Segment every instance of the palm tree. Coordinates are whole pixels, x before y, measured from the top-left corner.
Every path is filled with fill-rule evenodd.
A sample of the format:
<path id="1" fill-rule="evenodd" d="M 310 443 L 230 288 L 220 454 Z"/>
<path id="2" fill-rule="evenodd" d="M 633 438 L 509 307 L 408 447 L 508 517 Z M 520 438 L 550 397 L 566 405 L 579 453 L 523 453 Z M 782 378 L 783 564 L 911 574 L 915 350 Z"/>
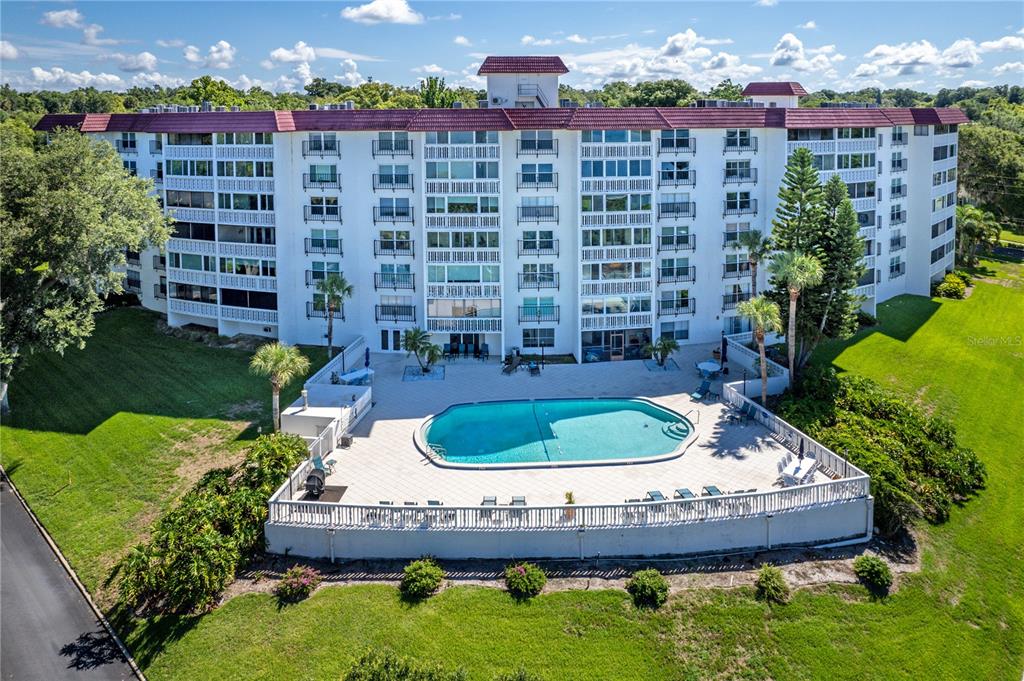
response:
<path id="1" fill-rule="evenodd" d="M 316 285 L 317 291 L 324 295 L 327 319 L 328 361 L 333 357 L 333 320 L 335 311 L 342 308 L 345 300 L 352 297 L 354 290 L 352 285 L 348 283 L 343 274 L 337 273 L 328 273 L 326 277 L 318 281 Z"/>
<path id="2" fill-rule="evenodd" d="M 789 308 L 788 329 L 786 334 L 789 372 L 789 388 L 793 389 L 795 380 L 796 324 L 797 301 L 802 291 L 821 283 L 824 273 L 821 263 L 813 256 L 794 251 L 785 251 L 774 256 L 769 266 L 769 271 L 780 281 L 785 284 L 789 294 Z"/>
<path id="3" fill-rule="evenodd" d="M 669 355 L 679 349 L 679 345 L 677 341 L 672 338 L 663 336 L 645 346 L 644 352 L 650 354 L 656 361 L 658 366 L 664 366 Z"/>
<path id="4" fill-rule="evenodd" d="M 754 330 L 753 335 L 759 347 L 762 386 L 761 395 L 761 405 L 766 407 L 767 393 L 767 362 L 765 348 L 765 337 L 766 333 L 781 331 L 781 319 L 779 305 L 762 295 L 739 303 L 736 308 L 739 314 L 750 321 Z"/>
<path id="5" fill-rule="evenodd" d="M 977 261 L 977 250 L 980 245 L 996 245 L 1000 232 L 999 224 L 994 215 L 975 206 L 969 205 L 958 205 L 956 209 L 957 249 L 957 261 L 966 265 L 974 265 Z"/>
<path id="6" fill-rule="evenodd" d="M 285 345 L 279 342 L 274 342 L 263 345 L 259 348 L 250 360 L 250 371 L 255 374 L 269 378 L 272 389 L 272 403 L 274 430 L 280 430 L 280 390 L 296 378 L 305 375 L 310 369 L 310 360 L 302 354 L 297 347 Z"/>
<path id="7" fill-rule="evenodd" d="M 422 357 L 427 351 L 428 346 L 433 345 L 430 341 L 430 334 L 425 330 L 418 328 L 404 330 L 402 337 L 402 349 L 409 354 L 414 354 L 421 369 L 425 373 L 429 371 L 429 364 L 425 367 Z"/>
<path id="8" fill-rule="evenodd" d="M 772 247 L 771 239 L 763 235 L 760 230 L 739 231 L 735 240 L 731 242 L 731 247 L 735 250 L 745 250 L 748 255 L 748 262 L 750 267 L 751 281 L 751 296 L 757 296 L 757 272 L 759 263 L 770 254 Z"/>

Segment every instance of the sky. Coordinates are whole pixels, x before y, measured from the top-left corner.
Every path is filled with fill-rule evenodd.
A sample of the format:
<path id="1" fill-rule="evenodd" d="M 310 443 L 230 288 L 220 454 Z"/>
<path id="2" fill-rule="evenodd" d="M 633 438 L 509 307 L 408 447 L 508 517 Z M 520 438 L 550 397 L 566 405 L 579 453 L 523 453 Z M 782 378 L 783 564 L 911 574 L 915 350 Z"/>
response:
<path id="1" fill-rule="evenodd" d="M 315 76 L 355 86 L 370 79 L 412 86 L 427 75 L 443 76 L 449 84 L 483 87 L 484 80 L 475 74 L 485 55 L 557 54 L 571 69 L 562 82 L 579 87 L 599 87 L 607 82 L 682 78 L 703 90 L 727 78 L 743 84 L 755 80 L 797 80 L 810 90 L 906 87 L 934 92 L 940 88 L 1024 82 L 1024 5 L 1020 2 L 788 2 L 784 0 L 720 0 L 716 2 L 533 2 L 374 0 L 367 2 L 154 2 L 38 2 L 5 0 L 0 8 L 0 79 L 20 89 L 72 89 L 81 85 L 121 91 L 134 85 L 177 86 L 207 73 L 244 89 L 258 85 L 274 91 L 298 91 Z"/>

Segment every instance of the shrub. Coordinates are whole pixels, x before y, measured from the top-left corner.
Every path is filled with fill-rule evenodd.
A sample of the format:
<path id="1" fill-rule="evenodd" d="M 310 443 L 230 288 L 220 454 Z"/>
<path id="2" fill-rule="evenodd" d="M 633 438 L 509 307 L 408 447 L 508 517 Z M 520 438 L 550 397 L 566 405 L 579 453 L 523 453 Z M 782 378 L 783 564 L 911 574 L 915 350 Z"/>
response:
<path id="1" fill-rule="evenodd" d="M 973 277 L 970 273 L 965 270 L 961 269 L 956 269 L 952 271 L 952 275 L 960 279 L 966 286 L 970 286 L 973 281 Z"/>
<path id="2" fill-rule="evenodd" d="M 505 573 L 506 588 L 515 598 L 528 598 L 539 594 L 546 584 L 546 575 L 542 569 L 536 565 L 527 562 L 523 562 L 507 566 Z"/>
<path id="3" fill-rule="evenodd" d="M 657 569 L 644 569 L 635 572 L 626 584 L 626 589 L 631 595 L 636 606 L 656 609 L 667 601 L 669 588 L 668 583 L 664 576 Z"/>
<path id="4" fill-rule="evenodd" d="M 404 568 L 403 575 L 400 586 L 400 590 L 405 597 L 413 599 L 420 599 L 425 598 L 437 591 L 445 577 L 443 569 L 431 558 L 424 558 L 412 562 Z"/>
<path id="5" fill-rule="evenodd" d="M 116 579 L 120 597 L 127 605 L 173 612 L 186 612 L 211 608 L 219 594 L 232 581 L 239 564 L 263 547 L 263 524 L 266 519 L 268 497 L 286 478 L 291 469 L 308 454 L 302 438 L 292 435 L 274 434 L 259 437 L 253 444 L 241 466 L 216 469 L 206 473 L 180 501 L 154 524 L 148 542 L 134 547 L 115 567 L 108 581 Z"/>
<path id="6" fill-rule="evenodd" d="M 513 672 L 500 673 L 494 677 L 493 681 L 543 681 L 543 677 L 529 672 L 524 668 L 521 667 Z"/>
<path id="7" fill-rule="evenodd" d="M 441 667 L 423 664 L 397 654 L 390 649 L 378 650 L 366 650 L 343 677 L 343 681 L 464 681 L 468 678 L 464 670 L 447 670 Z"/>
<path id="8" fill-rule="evenodd" d="M 954 299 L 964 299 L 966 292 L 966 284 L 961 278 L 953 274 L 947 274 L 942 281 L 942 282 L 935 286 L 934 291 L 935 296 Z"/>
<path id="9" fill-rule="evenodd" d="M 882 559 L 876 556 L 863 554 L 854 559 L 853 568 L 858 578 L 870 589 L 874 591 L 886 592 L 894 581 L 888 564 Z"/>
<path id="10" fill-rule="evenodd" d="M 317 569 L 307 566 L 295 565 L 287 570 L 275 590 L 275 594 L 283 601 L 296 601 L 304 599 L 310 595 L 323 579 Z"/>
<path id="11" fill-rule="evenodd" d="M 771 603 L 784 603 L 788 600 L 789 594 L 789 588 L 780 569 L 770 565 L 764 565 L 759 571 L 755 584 L 757 598 Z"/>
<path id="12" fill-rule="evenodd" d="M 869 313 L 862 310 L 859 310 L 857 314 L 857 321 L 859 326 L 865 328 L 877 325 L 877 318 Z"/>

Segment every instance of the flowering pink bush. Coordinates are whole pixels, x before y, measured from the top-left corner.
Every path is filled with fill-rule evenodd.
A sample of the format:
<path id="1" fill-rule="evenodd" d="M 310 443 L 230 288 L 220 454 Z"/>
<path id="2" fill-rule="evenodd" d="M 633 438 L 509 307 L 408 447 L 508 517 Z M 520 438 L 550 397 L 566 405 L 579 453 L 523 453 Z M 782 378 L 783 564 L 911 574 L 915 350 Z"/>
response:
<path id="1" fill-rule="evenodd" d="M 542 569 L 535 564 L 524 562 L 510 565 L 506 569 L 505 574 L 506 588 L 515 598 L 528 598 L 539 594 L 546 584 L 546 576 Z"/>
<path id="2" fill-rule="evenodd" d="M 306 566 L 296 565 L 287 570 L 275 590 L 275 594 L 282 600 L 289 601 L 296 601 L 301 600 L 309 596 L 322 580 L 319 570 Z"/>

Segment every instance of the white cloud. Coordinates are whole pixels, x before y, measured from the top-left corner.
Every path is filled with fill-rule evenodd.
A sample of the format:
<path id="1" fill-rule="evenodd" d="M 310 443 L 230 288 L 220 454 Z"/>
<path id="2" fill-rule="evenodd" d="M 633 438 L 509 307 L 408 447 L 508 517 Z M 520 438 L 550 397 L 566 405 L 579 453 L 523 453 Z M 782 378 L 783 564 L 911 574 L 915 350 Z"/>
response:
<path id="1" fill-rule="evenodd" d="M 14 60 L 18 58 L 19 52 L 17 48 L 11 43 L 5 40 L 0 40 L 0 59 L 9 60 Z"/>
<path id="2" fill-rule="evenodd" d="M 571 43 L 578 44 L 585 44 L 589 42 L 588 39 L 578 34 L 571 34 L 565 38 L 566 41 Z"/>
<path id="3" fill-rule="evenodd" d="M 982 87 L 987 86 L 988 82 L 981 80 L 969 79 L 971 80 L 966 80 L 961 83 L 960 87 Z"/>
<path id="4" fill-rule="evenodd" d="M 762 70 L 757 66 L 743 64 L 739 56 L 724 52 L 720 52 L 701 64 L 702 68 L 708 71 L 728 71 L 728 77 L 738 79 L 748 78 Z"/>
<path id="5" fill-rule="evenodd" d="M 155 73 L 140 73 L 134 76 L 131 82 L 133 86 L 143 87 L 158 86 L 168 88 L 179 87 L 187 84 L 184 79 L 177 77 L 154 72 Z"/>
<path id="6" fill-rule="evenodd" d="M 778 4 L 778 0 L 757 0 L 756 5 L 763 7 L 772 7 Z"/>
<path id="7" fill-rule="evenodd" d="M 817 25 L 814 20 L 810 20 L 806 22 L 797 26 L 798 29 L 811 30 L 816 29 Z"/>
<path id="8" fill-rule="evenodd" d="M 70 9 L 66 10 L 50 11 L 44 13 L 41 23 L 56 28 L 84 28 L 84 16 L 76 9 Z"/>
<path id="9" fill-rule="evenodd" d="M 277 65 L 269 59 L 265 59 L 260 61 L 260 66 L 266 70 L 270 70 L 275 69 Z"/>
<path id="10" fill-rule="evenodd" d="M 873 77 L 878 75 L 881 70 L 877 65 L 869 63 L 862 63 L 855 68 L 851 75 L 856 78 Z"/>
<path id="11" fill-rule="evenodd" d="M 428 64 L 412 68 L 411 71 L 418 73 L 433 75 L 444 75 L 452 73 L 440 66 L 436 64 Z"/>
<path id="12" fill-rule="evenodd" d="M 351 59 L 346 59 L 339 63 L 342 68 L 342 73 L 333 77 L 338 81 L 346 85 L 356 86 L 366 82 L 364 77 L 359 73 L 357 63 Z"/>
<path id="13" fill-rule="evenodd" d="M 835 53 L 836 48 L 836 44 L 829 44 L 814 48 L 808 48 L 805 50 L 807 54 L 815 55 L 816 54 L 825 54 L 827 55 Z"/>
<path id="14" fill-rule="evenodd" d="M 371 25 L 382 23 L 415 24 L 423 23 L 424 19 L 423 15 L 413 10 L 406 0 L 373 0 L 366 4 L 355 7 L 346 7 L 341 12 L 341 17 L 354 22 Z"/>
<path id="15" fill-rule="evenodd" d="M 786 33 L 777 42 L 769 59 L 771 65 L 779 67 L 790 67 L 798 71 L 828 71 L 833 63 L 845 59 L 844 55 L 834 53 L 835 46 L 831 45 L 805 50 L 803 42 L 792 33 Z"/>
<path id="16" fill-rule="evenodd" d="M 471 41 L 467 37 L 459 35 L 453 39 L 453 43 L 460 46 L 468 47 L 472 45 Z"/>
<path id="17" fill-rule="evenodd" d="M 185 46 L 185 41 L 180 39 L 159 39 L 155 41 L 159 47 L 168 48 L 179 48 Z"/>
<path id="18" fill-rule="evenodd" d="M 447 15 L 438 15 L 426 17 L 430 21 L 457 21 L 462 19 L 462 15 L 454 12 Z"/>
<path id="19" fill-rule="evenodd" d="M 983 52 L 1002 51 L 1008 51 L 1012 50 L 1019 51 L 1024 51 L 1024 37 L 1010 36 L 1005 36 L 997 40 L 989 41 L 984 41 L 979 44 L 979 50 Z"/>
<path id="20" fill-rule="evenodd" d="M 123 87 L 123 80 L 118 75 L 105 73 L 94 74 L 86 70 L 75 72 L 68 71 L 56 66 L 48 70 L 37 66 L 30 69 L 32 79 L 36 85 L 59 88 L 63 87 L 73 88 L 93 86 L 100 88 L 118 88 Z"/>
<path id="21" fill-rule="evenodd" d="M 343 60 L 350 59 L 359 62 L 365 61 L 372 62 L 381 62 L 387 60 L 375 56 L 365 55 L 331 47 L 315 47 L 314 49 L 318 58 L 333 59 L 339 59 Z"/>
<path id="22" fill-rule="evenodd" d="M 943 51 L 941 57 L 943 65 L 953 68 L 971 68 L 977 65 L 981 62 L 981 58 L 978 53 L 977 45 L 970 39 L 961 39 L 956 41 Z"/>
<path id="23" fill-rule="evenodd" d="M 90 24 L 83 29 L 83 42 L 88 45 L 97 46 L 108 45 L 112 45 L 124 42 L 116 39 L 100 38 L 99 34 L 104 31 L 104 27 L 98 24 Z"/>
<path id="24" fill-rule="evenodd" d="M 706 47 L 694 45 L 707 40 L 697 36 L 697 41 L 681 33 L 681 37 L 673 36 L 660 48 L 631 44 L 618 48 L 573 55 L 563 55 L 573 73 L 584 78 L 579 86 L 593 88 L 615 80 L 624 80 L 630 82 L 676 78 L 684 79 L 701 89 L 711 87 L 725 78 L 744 79 L 762 71 L 760 67 L 743 63 L 739 57 L 724 52 L 714 56 Z"/>
<path id="25" fill-rule="evenodd" d="M 270 52 L 270 58 L 273 62 L 282 63 L 286 63 L 309 62 L 315 60 L 317 56 L 314 48 L 302 41 L 298 41 L 291 49 L 280 47 L 275 49 Z"/>
<path id="26" fill-rule="evenodd" d="M 294 72 L 299 81 L 304 85 L 312 82 L 313 78 L 311 65 L 307 62 L 301 62 L 295 66 Z"/>
<path id="27" fill-rule="evenodd" d="M 183 56 L 186 61 L 195 65 L 202 65 L 207 68 L 226 69 L 232 66 L 237 49 L 225 40 L 221 40 L 209 47 L 206 57 L 203 57 L 198 47 L 191 45 L 186 46 L 183 51 Z"/>
<path id="28" fill-rule="evenodd" d="M 1019 62 L 1010 62 L 997 66 L 992 69 L 992 72 L 997 75 L 1001 75 L 1009 73 L 1020 73 L 1024 74 L 1024 62 L 1017 61 Z"/>
<path id="29" fill-rule="evenodd" d="M 539 39 L 529 34 L 521 36 L 520 42 L 522 45 L 541 46 L 549 46 L 553 45 L 557 42 L 552 39 Z"/>
<path id="30" fill-rule="evenodd" d="M 115 61 L 119 64 L 120 70 L 128 72 L 152 72 L 156 71 L 158 62 L 157 57 L 148 51 L 146 51 L 136 54 L 128 54 L 114 53 L 104 58 Z"/>
<path id="31" fill-rule="evenodd" d="M 979 47 L 972 39 L 957 39 L 944 50 L 940 50 L 927 40 L 923 40 L 893 45 L 883 44 L 877 45 L 864 55 L 869 61 L 857 68 L 853 75 L 881 75 L 887 77 L 905 76 L 921 72 L 924 67 L 934 68 L 939 76 L 952 77 L 953 73 L 947 69 L 961 69 L 974 67 L 981 63 Z"/>

